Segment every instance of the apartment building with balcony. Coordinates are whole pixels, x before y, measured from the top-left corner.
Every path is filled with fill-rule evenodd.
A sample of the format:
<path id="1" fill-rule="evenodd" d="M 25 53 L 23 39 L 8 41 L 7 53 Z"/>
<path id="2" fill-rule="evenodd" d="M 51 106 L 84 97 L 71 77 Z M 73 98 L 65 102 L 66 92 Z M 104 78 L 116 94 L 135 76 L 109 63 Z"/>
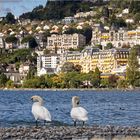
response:
<path id="1" fill-rule="evenodd" d="M 47 47 L 48 49 L 53 50 L 58 53 L 60 54 L 61 53 L 65 52 L 65 50 L 69 50 L 71 48 L 76 49 L 82 47 L 86 44 L 86 40 L 85 36 L 81 35 L 83 34 L 78 34 L 76 33 L 74 34 L 66 34 L 58 35 L 54 34 L 47 38 Z"/>
<path id="2" fill-rule="evenodd" d="M 94 71 L 97 66 L 101 72 L 104 73 L 112 73 L 112 71 L 122 66 L 126 66 L 127 65 L 127 61 L 129 54 L 129 50 L 127 49 L 116 49 L 104 50 L 94 49 L 92 47 L 90 51 L 89 49 L 87 53 L 87 50 L 85 50 L 82 52 L 83 54 L 81 58 L 80 64 L 82 67 L 82 72 L 87 73 L 90 71 Z"/>
<path id="3" fill-rule="evenodd" d="M 68 53 L 65 57 L 65 62 L 71 62 L 75 64 L 75 65 L 78 64 L 82 66 L 82 71 L 83 73 L 87 73 L 91 71 L 94 71 L 97 66 L 101 72 L 104 73 L 119 73 L 119 69 L 121 74 L 123 68 L 123 72 L 125 67 L 126 70 L 127 60 L 128 62 L 129 51 L 128 49 L 120 48 L 105 50 L 100 50 L 100 49 L 89 46 L 88 46 L 80 53 L 81 52 L 71 53 L 72 54 Z"/>
<path id="4" fill-rule="evenodd" d="M 116 48 L 120 48 L 124 45 L 129 45 L 127 46 L 133 47 L 135 45 L 140 44 L 140 28 L 138 28 L 135 30 L 127 30 L 123 29 L 115 30 L 114 29 L 108 30 L 98 30 L 95 28 L 94 27 L 92 34 L 92 40 L 91 38 L 92 45 L 101 44 L 102 46 L 106 46 L 108 43 L 112 43 Z"/>

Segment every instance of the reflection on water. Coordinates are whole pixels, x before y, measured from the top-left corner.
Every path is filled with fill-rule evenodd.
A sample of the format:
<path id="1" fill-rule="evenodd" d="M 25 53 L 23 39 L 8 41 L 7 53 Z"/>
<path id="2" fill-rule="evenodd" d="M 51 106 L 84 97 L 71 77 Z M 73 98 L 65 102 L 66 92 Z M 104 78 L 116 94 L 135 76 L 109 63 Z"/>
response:
<path id="1" fill-rule="evenodd" d="M 138 136 L 107 136 L 103 137 L 97 136 L 95 136 L 91 138 L 84 137 L 82 138 L 78 137 L 80 138 L 76 137 L 78 138 L 72 138 L 72 140 L 140 140 L 140 137 Z"/>

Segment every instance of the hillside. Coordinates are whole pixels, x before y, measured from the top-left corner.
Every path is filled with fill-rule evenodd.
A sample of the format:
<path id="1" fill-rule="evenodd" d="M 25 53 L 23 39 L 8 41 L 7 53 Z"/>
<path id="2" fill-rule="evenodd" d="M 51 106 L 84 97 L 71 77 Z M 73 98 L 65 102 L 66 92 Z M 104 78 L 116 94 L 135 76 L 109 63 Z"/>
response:
<path id="1" fill-rule="evenodd" d="M 92 1 L 92 2 L 88 0 L 81 0 L 77 1 L 73 0 L 69 1 L 59 0 L 60 1 L 56 0 L 58 1 L 53 0 L 55 1 L 49 1 L 47 2 L 45 7 L 41 6 L 39 6 L 33 9 L 32 12 L 25 13 L 20 16 L 20 18 L 28 19 L 26 18 L 28 18 L 32 20 L 35 19 L 43 20 L 46 19 L 50 20 L 51 19 L 61 19 L 68 16 L 73 16 L 76 12 L 81 11 L 86 12 L 84 11 L 89 11 L 91 7 L 97 4 L 101 5 L 105 3 L 101 1 L 96 2 Z"/>

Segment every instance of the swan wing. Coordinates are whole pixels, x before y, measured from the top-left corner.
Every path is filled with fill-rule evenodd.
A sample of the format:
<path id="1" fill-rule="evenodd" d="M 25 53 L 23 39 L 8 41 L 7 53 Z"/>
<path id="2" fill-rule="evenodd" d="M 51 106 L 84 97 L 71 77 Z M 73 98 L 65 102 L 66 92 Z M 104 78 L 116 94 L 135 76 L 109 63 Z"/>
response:
<path id="1" fill-rule="evenodd" d="M 88 119 L 88 112 L 86 111 L 87 110 L 82 107 L 74 107 L 76 108 L 72 108 L 71 112 L 71 116 L 74 120 L 87 121 Z"/>
<path id="2" fill-rule="evenodd" d="M 33 105 L 32 110 L 32 112 L 36 120 L 38 119 L 42 120 L 51 121 L 51 116 L 49 111 L 43 106 Z"/>
<path id="3" fill-rule="evenodd" d="M 48 109 L 42 106 L 44 117 L 46 121 L 51 121 L 51 115 L 49 111 L 47 110 Z"/>

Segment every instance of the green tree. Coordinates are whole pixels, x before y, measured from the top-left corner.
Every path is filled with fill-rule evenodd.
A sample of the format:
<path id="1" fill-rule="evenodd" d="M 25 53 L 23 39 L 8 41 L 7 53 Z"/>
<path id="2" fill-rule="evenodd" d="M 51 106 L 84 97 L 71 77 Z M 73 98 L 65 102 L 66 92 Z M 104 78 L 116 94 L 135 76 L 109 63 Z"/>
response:
<path id="1" fill-rule="evenodd" d="M 29 47 L 32 48 L 36 48 L 38 45 L 34 37 L 30 35 L 27 35 L 29 36 L 25 36 L 22 40 L 21 43 L 24 44 L 25 43 L 29 43 Z"/>
<path id="2" fill-rule="evenodd" d="M 112 49 L 113 47 L 112 43 L 108 43 L 106 47 L 104 48 L 108 49 Z"/>
<path id="3" fill-rule="evenodd" d="M 100 85 L 101 78 L 100 77 L 101 72 L 99 70 L 97 66 L 95 69 L 95 72 L 93 74 L 93 78 L 91 82 L 94 87 L 99 87 Z"/>
<path id="4" fill-rule="evenodd" d="M 103 7 L 102 12 L 102 16 L 103 16 L 107 18 L 109 18 L 109 11 L 108 7 Z"/>
<path id="5" fill-rule="evenodd" d="M 106 88 L 110 87 L 109 86 L 109 80 L 107 79 L 101 79 L 101 87 Z"/>
<path id="6" fill-rule="evenodd" d="M 6 87 L 9 88 L 14 88 L 14 82 L 12 80 L 8 80 L 6 83 Z"/>
<path id="7" fill-rule="evenodd" d="M 0 76 L 0 87 L 4 87 L 6 83 L 8 80 L 5 74 L 1 73 Z"/>
<path id="8" fill-rule="evenodd" d="M 137 56 L 137 49 L 134 47 L 133 47 L 130 52 L 128 60 L 128 65 L 126 73 L 126 78 L 128 81 L 129 85 L 130 85 L 134 87 L 135 80 L 139 77 L 139 69 L 138 71 L 139 67 Z"/>
<path id="9" fill-rule="evenodd" d="M 118 85 L 117 84 L 118 76 L 117 76 L 113 74 L 114 75 L 109 76 L 108 81 L 109 79 L 109 87 L 114 88 Z"/>
<path id="10" fill-rule="evenodd" d="M 18 39 L 17 37 L 13 36 L 9 36 L 5 38 L 6 43 L 17 43 Z"/>
<path id="11" fill-rule="evenodd" d="M 7 12 L 6 18 L 6 22 L 10 24 L 15 24 L 16 21 L 14 16 L 10 11 L 8 14 Z"/>
<path id="12" fill-rule="evenodd" d="M 80 86 L 81 82 L 80 78 L 79 73 L 75 72 L 67 72 L 69 73 L 65 73 L 64 78 L 64 87 L 67 88 L 78 88 Z"/>
<path id="13" fill-rule="evenodd" d="M 75 68 L 73 63 L 71 62 L 65 62 L 62 67 L 62 69 L 61 67 L 62 72 L 70 72 L 75 71 Z"/>
<path id="14" fill-rule="evenodd" d="M 127 88 L 128 86 L 127 80 L 121 79 L 120 78 L 117 82 L 117 84 L 118 86 L 116 87 L 121 88 Z"/>

